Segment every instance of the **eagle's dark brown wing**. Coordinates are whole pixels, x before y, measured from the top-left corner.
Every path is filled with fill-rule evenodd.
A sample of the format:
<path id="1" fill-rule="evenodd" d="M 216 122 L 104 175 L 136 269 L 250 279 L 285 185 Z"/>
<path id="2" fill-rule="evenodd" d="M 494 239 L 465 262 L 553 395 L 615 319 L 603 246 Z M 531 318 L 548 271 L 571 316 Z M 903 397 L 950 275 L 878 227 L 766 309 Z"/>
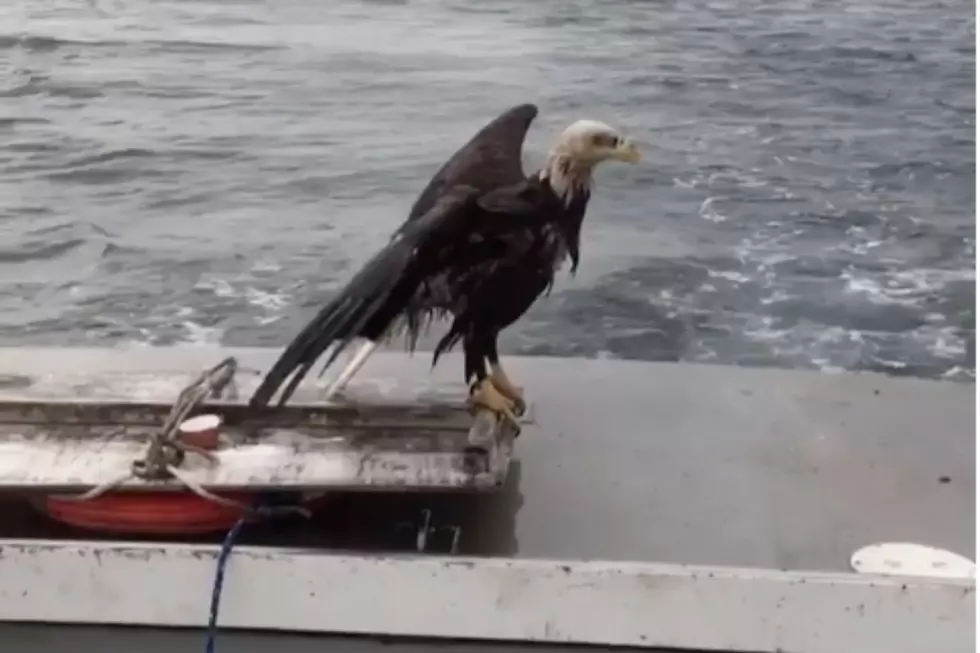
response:
<path id="1" fill-rule="evenodd" d="M 420 194 L 411 208 L 407 220 L 412 221 L 431 210 L 441 196 L 455 186 L 466 186 L 485 192 L 522 181 L 525 177 L 521 160 L 522 151 L 527 132 L 538 111 L 534 104 L 520 104 L 509 109 L 483 127 L 438 170 Z"/>
<path id="2" fill-rule="evenodd" d="M 486 263 L 507 256 L 509 252 L 522 251 L 521 240 L 530 237 L 526 229 L 550 215 L 536 185 L 524 175 L 520 157 L 525 136 L 538 110 L 533 104 L 514 106 L 486 125 L 442 166 L 416 200 L 407 219 L 389 240 L 304 328 L 287 347 L 252 396 L 251 406 L 266 405 L 284 383 L 279 403 L 286 401 L 315 362 L 332 344 L 337 344 L 325 363 L 330 366 L 345 346 L 358 336 L 376 343 L 403 319 L 414 347 L 423 319 L 459 304 L 453 289 L 474 286 L 468 279 L 488 269 Z"/>
<path id="3" fill-rule="evenodd" d="M 291 375 L 280 399 L 280 404 L 287 400 L 318 358 L 334 343 L 341 343 L 329 356 L 326 365 L 330 365 L 356 336 L 377 342 L 398 318 L 406 318 L 414 343 L 421 316 L 453 301 L 452 297 L 426 303 L 420 301 L 417 289 L 435 279 L 448 288 L 488 261 L 505 255 L 515 237 L 520 237 L 535 214 L 533 202 L 520 194 L 524 187 L 500 189 L 483 207 L 481 192 L 472 187 L 456 185 L 435 200 L 431 209 L 414 220 L 404 223 L 389 242 L 367 262 L 289 344 L 254 393 L 250 403 L 254 406 L 266 405 Z M 511 202 L 505 196 L 514 196 Z"/>

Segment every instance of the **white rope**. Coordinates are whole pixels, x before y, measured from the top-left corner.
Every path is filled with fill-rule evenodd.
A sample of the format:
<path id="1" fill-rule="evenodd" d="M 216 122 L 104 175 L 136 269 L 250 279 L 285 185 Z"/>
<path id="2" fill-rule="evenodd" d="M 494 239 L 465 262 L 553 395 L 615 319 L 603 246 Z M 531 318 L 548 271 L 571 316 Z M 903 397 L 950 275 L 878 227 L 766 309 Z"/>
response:
<path id="1" fill-rule="evenodd" d="M 214 454 L 204 449 L 181 442 L 176 436 L 181 422 L 208 396 L 220 393 L 223 388 L 233 384 L 237 363 L 234 358 L 229 357 L 211 369 L 207 370 L 181 392 L 166 420 L 149 445 L 143 457 L 134 461 L 131 469 L 127 473 L 97 486 L 79 495 L 56 495 L 60 500 L 78 502 L 93 500 L 134 479 L 149 483 L 164 481 L 168 478 L 176 479 L 188 489 L 202 498 L 228 507 L 240 509 L 246 512 L 251 510 L 250 506 L 209 492 L 178 468 L 188 452 L 199 454 L 212 465 L 217 465 L 219 460 Z M 291 510 L 309 517 L 309 512 L 301 508 Z"/>

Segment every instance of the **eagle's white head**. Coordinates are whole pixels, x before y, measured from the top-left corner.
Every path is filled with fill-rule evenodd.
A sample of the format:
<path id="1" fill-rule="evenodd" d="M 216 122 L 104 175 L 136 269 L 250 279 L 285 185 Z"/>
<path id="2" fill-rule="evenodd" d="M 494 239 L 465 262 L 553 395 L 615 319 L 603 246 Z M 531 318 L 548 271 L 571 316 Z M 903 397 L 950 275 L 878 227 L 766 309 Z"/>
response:
<path id="1" fill-rule="evenodd" d="M 578 120 L 567 127 L 559 136 L 550 152 L 547 163 L 540 174 L 543 180 L 547 180 L 557 195 L 569 203 L 575 192 L 587 189 L 591 186 L 592 172 L 595 166 L 604 161 L 613 160 L 634 164 L 639 162 L 641 157 L 639 150 L 633 141 L 605 123 L 595 120 Z"/>

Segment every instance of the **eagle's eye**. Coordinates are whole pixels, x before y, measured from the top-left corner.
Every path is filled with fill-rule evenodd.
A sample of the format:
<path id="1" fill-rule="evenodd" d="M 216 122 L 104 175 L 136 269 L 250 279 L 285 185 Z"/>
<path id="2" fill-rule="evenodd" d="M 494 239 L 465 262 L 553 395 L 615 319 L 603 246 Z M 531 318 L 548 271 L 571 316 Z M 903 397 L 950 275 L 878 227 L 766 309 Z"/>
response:
<path id="1" fill-rule="evenodd" d="M 614 148 L 618 146 L 620 141 L 619 137 L 607 134 L 600 133 L 593 136 L 593 145 L 597 147 L 610 147 Z"/>

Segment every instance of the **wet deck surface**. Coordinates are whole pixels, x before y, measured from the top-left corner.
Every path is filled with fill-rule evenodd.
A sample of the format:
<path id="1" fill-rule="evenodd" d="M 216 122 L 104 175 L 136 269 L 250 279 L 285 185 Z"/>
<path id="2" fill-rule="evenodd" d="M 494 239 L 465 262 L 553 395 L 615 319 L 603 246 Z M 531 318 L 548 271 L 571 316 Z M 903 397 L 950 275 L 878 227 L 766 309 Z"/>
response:
<path id="1" fill-rule="evenodd" d="M 975 545 L 974 386 L 867 375 L 827 375 L 804 372 L 610 361 L 526 358 L 507 361 L 508 368 L 535 404 L 533 425 L 526 426 L 516 445 L 516 461 L 507 487 L 501 495 L 471 498 L 438 496 L 340 497 L 330 513 L 311 523 L 269 526 L 252 534 L 255 542 L 360 546 L 375 540 L 381 548 L 394 536 L 375 524 L 402 522 L 428 506 L 438 522 L 461 525 L 463 553 L 530 557 L 619 559 L 800 569 L 845 570 L 852 551 L 870 542 L 903 540 L 941 546 L 972 558 Z M 279 350 L 191 349 L 76 350 L 0 349 L 0 376 L 116 370 L 186 372 L 190 377 L 231 353 L 246 367 L 265 369 Z M 361 374 L 361 388 L 430 381 L 429 357 L 382 353 L 373 358 Z M 55 534 L 76 537 L 21 508 L 0 524 L 0 537 Z M 448 357 L 434 373 L 434 382 L 458 385 L 460 358 Z"/>

